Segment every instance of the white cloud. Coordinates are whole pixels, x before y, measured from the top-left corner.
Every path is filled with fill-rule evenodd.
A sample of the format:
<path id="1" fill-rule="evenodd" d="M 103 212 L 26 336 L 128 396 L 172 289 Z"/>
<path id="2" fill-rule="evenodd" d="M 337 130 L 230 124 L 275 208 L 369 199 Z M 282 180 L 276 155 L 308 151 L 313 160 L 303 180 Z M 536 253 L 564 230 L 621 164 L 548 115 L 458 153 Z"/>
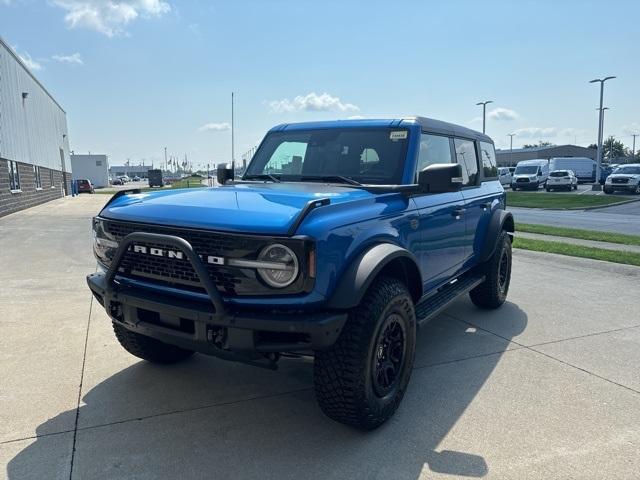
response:
<path id="1" fill-rule="evenodd" d="M 18 52 L 17 47 L 13 46 L 14 50 L 20 59 L 30 70 L 35 71 L 39 71 L 43 68 L 42 64 L 32 58 L 29 53 L 25 52 L 21 53 Z"/>
<path id="2" fill-rule="evenodd" d="M 72 54 L 66 55 L 53 55 L 52 58 L 54 60 L 61 63 L 67 63 L 72 64 L 83 65 L 84 63 L 80 53 L 77 52 Z"/>
<path id="3" fill-rule="evenodd" d="M 158 0 L 53 0 L 54 4 L 67 12 L 64 18 L 69 28 L 85 28 L 99 32 L 109 37 L 124 34 L 124 28 L 139 17 L 158 17 L 170 11 L 171 7 L 166 1 Z"/>
<path id="4" fill-rule="evenodd" d="M 553 137 L 557 136 L 558 132 L 555 127 L 528 127 L 524 128 L 518 129 L 513 132 L 518 136 L 524 138 L 546 138 Z"/>
<path id="5" fill-rule="evenodd" d="M 627 135 L 640 134 L 640 123 L 635 122 L 631 123 L 632 124 L 622 126 L 622 134 Z"/>
<path id="6" fill-rule="evenodd" d="M 487 116 L 489 119 L 501 121 L 508 121 L 517 119 L 520 116 L 515 111 L 510 109 L 498 107 L 488 112 Z"/>
<path id="7" fill-rule="evenodd" d="M 565 137 L 577 137 L 582 136 L 586 134 L 585 130 L 573 128 L 569 127 L 570 128 L 565 128 L 561 130 L 558 132 L 558 136 Z"/>
<path id="8" fill-rule="evenodd" d="M 341 102 L 340 98 L 332 96 L 326 92 L 318 96 L 314 91 L 305 95 L 298 95 L 293 100 L 287 99 L 272 101 L 268 103 L 272 111 L 276 113 L 303 111 L 357 111 L 360 109 L 355 104 Z"/>
<path id="9" fill-rule="evenodd" d="M 225 122 L 221 123 L 208 123 L 203 125 L 197 129 L 198 132 L 219 131 L 225 131 L 230 130 L 231 127 L 229 123 Z"/>

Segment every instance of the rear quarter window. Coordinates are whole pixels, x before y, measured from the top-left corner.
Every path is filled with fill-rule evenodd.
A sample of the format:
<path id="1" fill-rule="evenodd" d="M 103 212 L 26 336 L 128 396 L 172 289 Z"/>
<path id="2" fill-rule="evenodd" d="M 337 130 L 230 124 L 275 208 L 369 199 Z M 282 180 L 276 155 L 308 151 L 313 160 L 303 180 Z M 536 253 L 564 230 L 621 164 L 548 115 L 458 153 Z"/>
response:
<path id="1" fill-rule="evenodd" d="M 498 172 L 495 152 L 494 145 L 490 143 L 486 142 L 480 142 L 480 146 L 482 161 L 483 173 L 484 179 L 492 179 L 498 176 Z"/>

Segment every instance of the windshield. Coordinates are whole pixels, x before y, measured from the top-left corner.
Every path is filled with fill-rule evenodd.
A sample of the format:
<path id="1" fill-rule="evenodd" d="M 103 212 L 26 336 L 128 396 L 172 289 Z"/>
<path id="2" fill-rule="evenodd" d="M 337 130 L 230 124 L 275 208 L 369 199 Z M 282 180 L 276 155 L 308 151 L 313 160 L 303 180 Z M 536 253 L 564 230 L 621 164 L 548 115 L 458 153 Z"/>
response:
<path id="1" fill-rule="evenodd" d="M 620 174 L 640 174 L 640 167 L 634 166 L 624 166 L 616 169 L 613 173 Z"/>
<path id="2" fill-rule="evenodd" d="M 271 133 L 266 138 L 248 167 L 243 179 L 259 178 L 263 180 L 298 181 L 321 181 L 342 183 L 383 184 L 400 184 L 406 155 L 409 133 L 406 129 L 370 129 L 330 129 Z"/>
<path id="3" fill-rule="evenodd" d="M 560 177 L 569 176 L 569 172 L 565 171 L 554 171 L 550 173 L 550 177 Z"/>
<path id="4" fill-rule="evenodd" d="M 536 174 L 538 171 L 538 166 L 532 165 L 530 166 L 518 166 L 515 171 L 515 174 Z"/>

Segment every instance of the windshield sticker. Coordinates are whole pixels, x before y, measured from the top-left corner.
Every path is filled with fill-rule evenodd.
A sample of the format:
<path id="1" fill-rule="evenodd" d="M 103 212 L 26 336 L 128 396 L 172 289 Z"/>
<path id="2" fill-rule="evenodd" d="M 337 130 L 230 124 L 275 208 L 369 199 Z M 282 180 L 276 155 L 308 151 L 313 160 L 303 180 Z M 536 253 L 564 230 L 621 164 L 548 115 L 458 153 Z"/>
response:
<path id="1" fill-rule="evenodd" d="M 402 131 L 394 131 L 390 132 L 390 140 L 397 140 L 406 139 L 408 134 L 408 131 L 404 130 Z"/>

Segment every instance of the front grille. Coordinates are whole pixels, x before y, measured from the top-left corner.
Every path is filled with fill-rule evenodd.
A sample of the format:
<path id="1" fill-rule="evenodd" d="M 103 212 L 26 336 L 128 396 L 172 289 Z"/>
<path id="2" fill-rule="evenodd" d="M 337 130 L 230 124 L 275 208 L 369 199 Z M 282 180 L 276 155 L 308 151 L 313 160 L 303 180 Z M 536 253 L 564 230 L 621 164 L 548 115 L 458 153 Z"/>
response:
<path id="1" fill-rule="evenodd" d="M 104 232 L 114 240 L 119 241 L 129 234 L 135 232 L 157 233 L 178 236 L 189 242 L 197 254 L 205 258 L 209 256 L 222 257 L 226 259 L 239 258 L 255 260 L 261 249 L 275 240 L 271 237 L 247 236 L 208 231 L 104 220 Z M 205 292 L 195 271 L 187 259 L 171 258 L 136 252 L 131 248 L 125 255 L 119 267 L 119 275 L 199 292 Z M 212 280 L 220 292 L 226 296 L 274 294 L 274 290 L 262 282 L 256 270 L 247 268 L 240 268 L 209 264 L 205 260 L 204 264 Z M 297 253 L 300 263 L 304 265 L 305 253 L 305 244 L 298 240 L 278 239 L 274 241 L 287 245 Z M 276 293 L 296 293 L 306 289 L 304 270 L 302 267 L 298 279 L 291 285 Z M 176 251 L 174 247 L 158 243 L 136 242 L 136 245 L 145 246 L 149 253 L 151 249 L 170 250 Z"/>
<path id="2" fill-rule="evenodd" d="M 521 183 L 529 183 L 529 179 L 527 178 L 518 178 L 517 177 L 516 182 Z"/>
<path id="3" fill-rule="evenodd" d="M 628 183 L 629 179 L 627 178 L 612 178 L 612 183 L 623 184 L 624 184 Z"/>

